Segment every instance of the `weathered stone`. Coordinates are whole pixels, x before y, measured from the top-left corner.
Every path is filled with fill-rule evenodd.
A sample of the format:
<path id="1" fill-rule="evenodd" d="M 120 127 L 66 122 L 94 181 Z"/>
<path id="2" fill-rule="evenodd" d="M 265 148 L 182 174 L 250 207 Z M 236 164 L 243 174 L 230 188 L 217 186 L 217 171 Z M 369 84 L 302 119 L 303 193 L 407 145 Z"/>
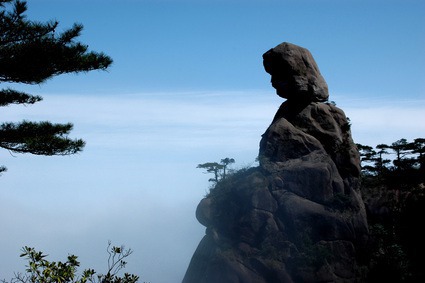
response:
<path id="1" fill-rule="evenodd" d="M 212 217 L 213 219 L 211 208 L 211 199 L 207 198 L 205 198 L 201 200 L 201 201 L 198 205 L 196 211 L 196 217 L 199 222 L 203 225 L 207 227 L 209 227 L 212 222 Z"/>
<path id="2" fill-rule="evenodd" d="M 196 250 L 182 283 L 217 283 L 250 282 L 254 283 L 287 282 L 363 282 L 361 267 L 357 261 L 368 234 L 365 208 L 359 188 L 360 159 L 356 147 L 352 139 L 348 120 L 341 109 L 323 102 L 328 98 L 327 87 L 310 53 L 305 49 L 285 42 L 264 54 L 264 67 L 272 76 L 272 82 L 279 95 L 289 99 L 282 104 L 260 142 L 259 156 L 260 166 L 228 176 L 225 181 L 218 184 L 198 205 L 196 216 L 201 224 L 207 227 L 205 236 Z"/>
<path id="3" fill-rule="evenodd" d="M 268 130 L 266 131 L 260 144 L 260 157 L 270 155 L 271 149 L 266 145 L 272 143 L 274 147 L 286 148 L 286 150 L 281 149 L 278 154 L 282 155 L 282 150 L 291 156 L 295 156 L 293 150 L 289 144 L 295 143 L 302 138 L 298 136 L 303 136 L 313 137 L 318 141 L 314 144 L 319 144 L 333 160 L 342 176 L 346 177 L 350 175 L 358 177 L 360 173 L 360 162 L 357 148 L 352 139 L 350 132 L 350 123 L 342 110 L 330 104 L 324 103 L 313 103 L 305 104 L 300 107 L 292 102 L 286 101 L 281 106 L 277 112 Z M 271 139 L 281 139 L 275 142 Z M 271 155 L 275 160 L 278 157 Z M 298 147 L 301 151 L 304 147 Z M 282 123 L 282 119 L 287 120 Z M 302 139 L 307 141 L 306 137 Z"/>
<path id="4" fill-rule="evenodd" d="M 272 124 L 263 136 L 264 138 L 261 140 L 259 157 L 261 162 L 265 162 L 266 159 L 269 162 L 283 162 L 294 159 L 297 159 L 307 155 L 314 151 L 322 151 L 325 153 L 324 149 L 320 142 L 312 136 L 305 133 L 295 128 L 290 122 L 283 118 Z"/>
<path id="5" fill-rule="evenodd" d="M 290 43 L 285 42 L 267 51 L 263 56 L 263 62 L 265 70 L 271 75 L 271 82 L 278 95 L 284 98 L 302 101 L 326 101 L 328 98 L 328 87 L 320 72 L 318 67 L 310 52 L 306 49 Z"/>

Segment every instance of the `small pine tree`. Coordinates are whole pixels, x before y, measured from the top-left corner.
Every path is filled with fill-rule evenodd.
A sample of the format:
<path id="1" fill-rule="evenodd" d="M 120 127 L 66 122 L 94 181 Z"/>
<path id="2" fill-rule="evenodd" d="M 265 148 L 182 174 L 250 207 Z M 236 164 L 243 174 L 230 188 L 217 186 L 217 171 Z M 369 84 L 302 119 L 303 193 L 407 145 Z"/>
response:
<path id="1" fill-rule="evenodd" d="M 214 185 L 221 181 L 225 179 L 228 173 L 228 166 L 236 161 L 232 158 L 223 158 L 225 159 L 221 159 L 220 163 L 214 162 L 209 162 L 197 165 L 197 168 L 206 169 L 206 173 L 210 173 L 214 174 L 214 178 L 210 178 L 209 181 L 213 183 Z"/>

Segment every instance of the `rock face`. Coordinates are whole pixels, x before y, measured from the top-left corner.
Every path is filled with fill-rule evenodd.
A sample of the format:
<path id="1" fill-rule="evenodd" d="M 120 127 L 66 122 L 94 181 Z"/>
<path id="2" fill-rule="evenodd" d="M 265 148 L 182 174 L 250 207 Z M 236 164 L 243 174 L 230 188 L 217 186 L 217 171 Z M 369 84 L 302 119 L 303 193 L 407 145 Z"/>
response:
<path id="1" fill-rule="evenodd" d="M 279 45 L 263 54 L 263 62 L 266 72 L 272 75 L 272 86 L 275 88 L 278 95 L 284 98 L 301 101 L 326 101 L 328 98 L 328 87 L 318 68 L 318 67 L 311 54 L 307 49 L 288 43 L 283 43 Z"/>
<path id="2" fill-rule="evenodd" d="M 262 137 L 260 143 L 258 167 L 242 170 L 220 182 L 198 205 L 196 215 L 199 222 L 206 227 L 206 233 L 193 256 L 182 283 L 249 283 L 302 282 L 362 282 L 364 278 L 362 266 L 362 250 L 367 239 L 368 231 L 365 208 L 359 189 L 360 162 L 358 152 L 351 136 L 349 124 L 343 111 L 331 104 L 325 102 L 328 98 L 328 88 L 310 52 L 304 48 L 288 43 L 283 43 L 263 54 L 265 69 L 271 76 L 278 95 L 287 99 L 278 110 L 271 124 Z"/>

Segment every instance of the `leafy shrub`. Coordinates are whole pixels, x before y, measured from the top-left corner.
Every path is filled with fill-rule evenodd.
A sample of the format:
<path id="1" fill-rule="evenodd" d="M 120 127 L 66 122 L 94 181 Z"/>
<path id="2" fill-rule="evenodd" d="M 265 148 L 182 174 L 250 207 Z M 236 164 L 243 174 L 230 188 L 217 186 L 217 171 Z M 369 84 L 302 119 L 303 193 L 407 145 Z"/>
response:
<path id="1" fill-rule="evenodd" d="M 10 283 L 84 283 L 88 282 L 95 283 L 135 283 L 139 281 L 139 276 L 133 274 L 125 273 L 123 277 L 116 275 L 125 267 L 127 263 L 124 259 L 132 254 L 132 249 L 124 249 L 124 246 L 119 247 L 113 246 L 112 247 L 110 241 L 107 248 L 108 258 L 108 271 L 104 274 L 98 273 L 92 269 L 87 269 L 83 271 L 81 275 L 77 275 L 77 269 L 80 265 L 77 255 L 69 255 L 65 262 L 57 261 L 59 262 L 49 261 L 46 259 L 47 255 L 40 251 L 35 250 L 34 248 L 25 246 L 22 250 L 20 257 L 26 258 L 28 262 L 26 273 L 16 273 L 14 278 L 10 279 Z M 8 283 L 4 278 L 2 283 Z"/>

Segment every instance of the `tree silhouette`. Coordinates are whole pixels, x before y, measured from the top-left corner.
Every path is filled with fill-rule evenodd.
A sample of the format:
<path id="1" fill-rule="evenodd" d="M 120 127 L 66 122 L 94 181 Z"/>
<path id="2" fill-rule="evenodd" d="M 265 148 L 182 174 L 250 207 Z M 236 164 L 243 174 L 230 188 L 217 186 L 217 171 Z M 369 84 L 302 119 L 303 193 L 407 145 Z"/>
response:
<path id="1" fill-rule="evenodd" d="M 406 158 L 411 152 L 412 148 L 412 144 L 408 143 L 406 139 L 403 138 L 401 139 L 394 142 L 388 147 L 393 150 L 396 155 L 396 159 L 392 162 L 396 167 L 397 171 L 398 170 L 404 169 L 410 166 L 412 162 L 412 160 L 408 158 Z"/>
<path id="2" fill-rule="evenodd" d="M 425 138 L 416 138 L 412 143 L 403 138 L 391 143 L 391 145 L 383 144 L 379 144 L 375 147 L 375 151 L 371 146 L 356 144 L 361 158 L 362 176 L 369 179 L 366 180 L 373 180 L 390 184 L 410 184 L 423 182 L 425 179 L 425 168 L 424 164 L 425 148 Z M 393 166 L 390 166 L 391 160 L 385 157 L 395 155 L 392 161 Z"/>
<path id="3" fill-rule="evenodd" d="M 60 33 L 56 31 L 59 24 L 56 20 L 44 23 L 28 20 L 25 14 L 27 10 L 27 2 L 18 0 L 0 0 L 0 83 L 22 83 L 31 85 L 42 83 L 53 77 L 61 74 L 86 72 L 94 70 L 105 70 L 112 64 L 112 59 L 103 53 L 88 52 L 88 46 L 76 41 L 84 27 L 79 24 L 75 24 L 70 28 Z M 75 154 L 83 149 L 85 142 L 80 139 L 72 139 L 67 136 L 74 126 L 70 123 L 62 124 L 54 124 L 48 121 L 38 122 L 25 121 L 19 122 L 7 122 L 0 124 L 0 147 L 15 153 L 29 153 L 39 155 L 64 155 Z M 29 94 L 9 88 L 2 88 L 0 92 L 0 106 L 8 106 L 12 104 L 27 105 L 41 101 L 42 97 Z M 6 167 L 0 166 L 0 172 L 5 171 Z"/>
<path id="4" fill-rule="evenodd" d="M 424 166 L 425 138 L 416 138 L 412 143 L 405 139 L 400 139 L 390 144 L 378 144 L 374 149 L 369 146 L 358 145 L 362 163 L 362 196 L 365 201 L 370 232 L 370 252 L 368 278 L 368 282 L 424 282 L 425 274 L 423 270 L 425 245 L 423 240 L 424 234 L 418 227 L 418 216 L 424 214 L 425 200 L 425 193 L 423 189 L 424 177 Z"/>
<path id="5" fill-rule="evenodd" d="M 50 282 L 67 283 L 85 283 L 89 282 L 94 283 L 135 283 L 139 281 L 139 276 L 133 274 L 125 273 L 121 278 L 118 274 L 128 263 L 124 260 L 132 254 L 132 249 L 127 249 L 123 246 L 112 246 L 109 241 L 107 249 L 108 257 L 108 268 L 105 274 L 99 273 L 92 269 L 86 269 L 79 275 L 76 269 L 81 265 L 76 255 L 68 255 L 67 260 L 63 262 L 50 261 L 46 259 L 47 255 L 42 252 L 38 251 L 31 247 L 26 246 L 22 248 L 22 253 L 20 257 L 26 258 L 28 262 L 27 268 L 25 273 L 15 273 L 15 277 L 10 280 L 10 283 L 46 283 Z M 0 282 L 4 283 L 8 283 L 4 278 Z"/>
<path id="6" fill-rule="evenodd" d="M 416 158 L 416 162 L 419 164 L 420 168 L 425 169 L 425 138 L 416 138 L 412 144 L 412 153 L 414 154 L 418 154 L 418 157 Z"/>
<path id="7" fill-rule="evenodd" d="M 362 173 L 368 175 L 374 175 L 376 172 L 376 167 L 372 166 L 375 165 L 377 161 L 378 160 L 376 151 L 370 146 L 360 144 L 356 144 L 357 148 L 359 152 L 362 164 Z"/>
<path id="8" fill-rule="evenodd" d="M 221 159 L 220 163 L 214 162 L 209 162 L 201 164 L 198 164 L 196 168 L 206 169 L 206 173 L 210 173 L 214 174 L 214 178 L 210 178 L 209 181 L 214 183 L 215 184 L 225 179 L 228 173 L 227 168 L 229 164 L 235 163 L 235 160 L 232 158 L 223 158 L 225 159 Z"/>
<path id="9" fill-rule="evenodd" d="M 223 165 L 216 162 L 206 162 L 208 163 L 198 164 L 197 168 L 206 169 L 206 173 L 212 173 L 214 174 L 214 178 L 210 178 L 209 181 L 214 183 L 218 183 L 220 179 L 220 169 L 221 171 L 224 167 Z"/>
<path id="10" fill-rule="evenodd" d="M 220 163 L 221 163 L 222 166 L 223 164 L 223 172 L 222 179 L 225 179 L 226 177 L 226 172 L 227 174 L 226 170 L 228 165 L 231 164 L 235 163 L 235 160 L 232 158 L 223 158 L 225 159 L 221 159 Z"/>

